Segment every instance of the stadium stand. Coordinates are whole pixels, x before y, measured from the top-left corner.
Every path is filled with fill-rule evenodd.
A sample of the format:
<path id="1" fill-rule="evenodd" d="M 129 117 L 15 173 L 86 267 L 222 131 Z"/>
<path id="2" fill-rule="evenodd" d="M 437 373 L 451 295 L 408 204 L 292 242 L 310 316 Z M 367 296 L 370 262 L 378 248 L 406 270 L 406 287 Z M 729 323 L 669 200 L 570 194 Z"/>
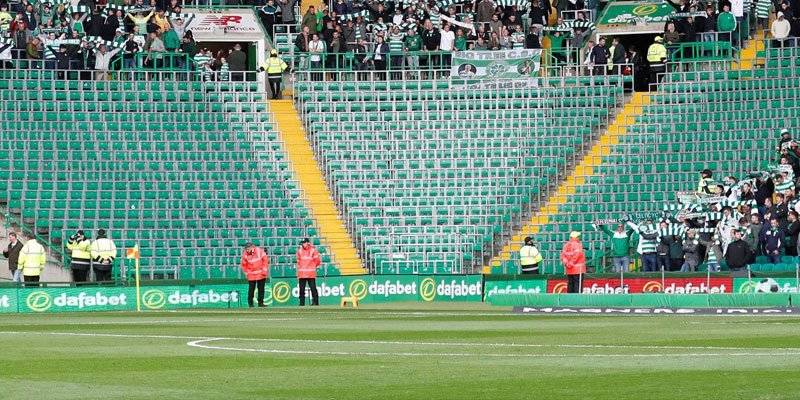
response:
<path id="1" fill-rule="evenodd" d="M 305 120 L 311 131 L 315 148 L 327 172 L 330 183 L 364 254 L 372 259 L 374 271 L 381 273 L 445 273 L 471 271 L 489 260 L 497 239 L 519 222 L 522 215 L 529 212 L 530 203 L 548 189 L 592 140 L 596 129 L 608 124 L 609 110 L 620 104 L 623 92 L 622 81 L 618 76 L 600 78 L 586 86 L 581 78 L 553 81 L 564 85 L 525 89 L 506 89 L 462 90 L 447 80 L 430 80 L 387 82 L 299 82 L 296 86 Z"/>
<path id="2" fill-rule="evenodd" d="M 774 140 L 783 128 L 797 126 L 798 120 L 785 111 L 795 107 L 798 97 L 794 82 L 797 72 L 793 60 L 794 49 L 769 49 L 766 69 L 754 71 L 729 70 L 698 72 L 682 72 L 669 74 L 657 93 L 651 94 L 649 104 L 641 104 L 641 110 L 623 134 L 618 135 L 619 143 L 608 146 L 602 163 L 586 174 L 578 174 L 583 178 L 581 186 L 565 182 L 575 192 L 556 208 L 551 209 L 545 224 L 534 223 L 523 229 L 523 233 L 535 233 L 545 255 L 545 270 L 559 272 L 560 267 L 554 247 L 564 241 L 571 230 L 585 232 L 585 242 L 590 243 L 591 258 L 598 260 L 603 254 L 604 237 L 590 227 L 593 222 L 615 216 L 620 218 L 629 213 L 648 214 L 658 220 L 665 204 L 674 202 L 674 193 L 693 189 L 700 171 L 707 168 L 713 170 L 717 176 L 733 176 L 746 179 L 748 172 L 762 169 L 775 160 Z M 501 261 L 513 258 L 512 244 L 492 266 L 495 272 L 514 270 L 513 262 Z"/>
<path id="3" fill-rule="evenodd" d="M 10 212 L 21 215 L 23 223 L 34 225 L 37 231 L 48 235 L 53 245 L 61 245 L 74 230 L 106 228 L 121 248 L 140 244 L 144 273 L 192 278 L 239 277 L 238 258 L 240 247 L 249 240 L 267 246 L 271 252 L 273 277 L 294 275 L 294 248 L 303 237 L 311 237 L 319 245 L 318 233 L 296 185 L 262 94 L 255 82 L 147 81 L 85 81 L 56 79 L 56 71 L 24 70 L 0 70 L 3 111 L 0 179 Z M 337 268 L 321 245 L 326 274 L 338 274 Z"/>

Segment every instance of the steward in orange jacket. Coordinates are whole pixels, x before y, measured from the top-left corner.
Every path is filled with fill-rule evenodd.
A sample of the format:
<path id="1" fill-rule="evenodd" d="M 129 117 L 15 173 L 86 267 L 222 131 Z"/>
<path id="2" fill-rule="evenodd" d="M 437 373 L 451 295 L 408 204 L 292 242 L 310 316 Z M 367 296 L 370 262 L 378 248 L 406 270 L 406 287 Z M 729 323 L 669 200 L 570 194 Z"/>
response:
<path id="1" fill-rule="evenodd" d="M 580 233 L 573 231 L 570 235 L 570 240 L 564 246 L 561 253 L 561 260 L 565 268 L 568 280 L 568 293 L 580 293 L 582 289 L 583 274 L 586 274 L 586 261 L 582 243 L 580 241 Z"/>
<path id="2" fill-rule="evenodd" d="M 264 300 L 265 283 L 269 276 L 269 259 L 265 251 L 261 248 L 256 246 L 252 243 L 247 243 L 243 252 L 241 259 L 241 267 L 247 278 L 249 284 L 247 297 L 249 308 L 254 306 L 253 298 L 256 287 L 258 288 L 258 307 L 265 307 Z"/>
<path id="3" fill-rule="evenodd" d="M 317 275 L 316 269 L 321 265 L 321 257 L 319 253 L 311 243 L 309 239 L 305 238 L 302 242 L 296 254 L 297 258 L 297 274 L 299 282 L 299 302 L 300 306 L 305 306 L 305 289 L 307 284 L 310 288 L 312 299 L 312 306 L 319 305 L 318 293 L 315 280 Z"/>

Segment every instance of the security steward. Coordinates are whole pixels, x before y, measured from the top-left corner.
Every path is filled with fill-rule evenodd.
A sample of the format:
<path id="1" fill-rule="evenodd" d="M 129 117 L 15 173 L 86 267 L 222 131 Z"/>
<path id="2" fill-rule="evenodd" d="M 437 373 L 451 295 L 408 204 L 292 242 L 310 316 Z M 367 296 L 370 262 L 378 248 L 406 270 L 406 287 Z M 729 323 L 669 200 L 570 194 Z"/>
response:
<path id="1" fill-rule="evenodd" d="M 269 89 L 272 93 L 272 99 L 279 99 L 281 95 L 281 88 L 282 74 L 288 67 L 286 63 L 278 56 L 277 50 L 272 49 L 270 55 L 258 70 L 258 72 L 266 71 L 267 73 Z"/>
<path id="2" fill-rule="evenodd" d="M 44 268 L 46 261 L 46 255 L 44 247 L 35 239 L 30 239 L 25 244 L 20 251 L 18 262 L 18 267 L 21 271 L 26 287 L 30 283 L 37 287 L 40 280 L 40 276 Z"/>
<path id="3" fill-rule="evenodd" d="M 117 250 L 115 244 L 112 240 L 107 238 L 105 229 L 99 229 L 97 232 L 97 238 L 91 243 L 90 254 L 92 261 L 92 268 L 95 274 L 95 281 L 99 282 L 106 281 L 110 281 L 111 277 L 113 264 L 117 254 Z"/>
<path id="4" fill-rule="evenodd" d="M 83 230 L 78 230 L 74 235 L 70 236 L 67 246 L 67 249 L 71 251 L 71 262 L 70 267 L 74 282 L 86 282 L 91 265 L 91 241 L 87 238 L 86 238 Z"/>
<path id="5" fill-rule="evenodd" d="M 660 36 L 656 36 L 653 44 L 650 45 L 647 52 L 647 59 L 650 70 L 650 83 L 658 83 L 658 79 L 660 79 L 660 73 L 666 72 L 667 49 L 663 44 L 663 38 Z"/>
<path id="6" fill-rule="evenodd" d="M 534 245 L 532 237 L 525 237 L 524 244 L 519 250 L 520 258 L 520 266 L 522 274 L 539 274 L 539 265 L 543 259 L 543 258 L 539 250 Z"/>
<path id="7" fill-rule="evenodd" d="M 265 284 L 269 276 L 269 260 L 265 250 L 259 247 L 255 246 L 252 242 L 248 242 L 245 246 L 241 259 L 241 267 L 246 276 L 249 285 L 248 290 L 248 295 L 247 299 L 249 307 L 254 307 L 253 297 L 257 286 L 258 292 L 258 307 L 267 307 L 264 303 L 265 289 Z"/>
<path id="8" fill-rule="evenodd" d="M 307 237 L 301 243 L 300 247 L 297 251 L 296 255 L 297 259 L 297 272 L 299 287 L 299 306 L 305 306 L 305 294 L 306 284 L 310 288 L 312 299 L 312 306 L 319 305 L 318 291 L 316 285 L 316 278 L 317 274 L 316 270 L 321 263 L 321 258 L 320 254 L 312 244 Z"/>

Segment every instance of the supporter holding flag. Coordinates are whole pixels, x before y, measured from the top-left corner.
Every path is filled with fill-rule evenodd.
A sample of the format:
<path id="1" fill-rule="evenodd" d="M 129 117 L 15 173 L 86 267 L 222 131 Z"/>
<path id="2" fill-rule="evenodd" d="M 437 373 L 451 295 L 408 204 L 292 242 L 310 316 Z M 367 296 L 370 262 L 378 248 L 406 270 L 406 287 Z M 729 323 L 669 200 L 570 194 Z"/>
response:
<path id="1" fill-rule="evenodd" d="M 626 229 L 624 223 L 616 224 L 616 228 L 613 232 L 606 224 L 598 223 L 592 226 L 596 229 L 599 227 L 602 232 L 610 238 L 607 245 L 611 250 L 612 263 L 614 272 L 627 272 L 630 264 L 630 238 L 634 231 L 631 229 Z"/>
<path id="2" fill-rule="evenodd" d="M 584 250 L 580 238 L 580 232 L 574 231 L 570 233 L 570 238 L 563 247 L 560 257 L 561 261 L 564 266 L 568 281 L 568 293 L 582 293 L 583 276 L 586 272 L 586 263 Z"/>
<path id="3" fill-rule="evenodd" d="M 641 224 L 636 224 L 630 221 L 627 223 L 629 227 L 639 234 L 639 240 L 637 248 L 637 252 L 641 255 L 644 272 L 653 272 L 657 271 L 657 245 L 658 233 L 657 228 L 649 218 Z"/>
<path id="4" fill-rule="evenodd" d="M 258 307 L 266 307 L 264 302 L 265 288 L 265 284 L 269 276 L 269 259 L 265 250 L 259 247 L 255 246 L 252 242 L 248 242 L 245 246 L 241 259 L 241 267 L 248 281 L 248 295 L 247 299 L 249 307 L 254 307 L 254 296 L 256 288 L 258 289 L 258 297 L 257 301 Z"/>

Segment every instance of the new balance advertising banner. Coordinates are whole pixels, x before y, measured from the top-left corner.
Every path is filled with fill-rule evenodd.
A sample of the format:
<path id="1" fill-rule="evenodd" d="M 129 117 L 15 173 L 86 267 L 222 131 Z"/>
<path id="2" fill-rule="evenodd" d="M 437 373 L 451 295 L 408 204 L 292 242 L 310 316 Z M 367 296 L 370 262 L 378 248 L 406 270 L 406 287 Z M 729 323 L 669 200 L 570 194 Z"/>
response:
<path id="1" fill-rule="evenodd" d="M 337 305 L 342 297 L 357 297 L 361 303 L 377 303 L 407 301 L 422 301 L 426 302 L 439 301 L 481 301 L 482 291 L 481 275 L 450 275 L 428 276 L 386 275 L 376 276 L 339 277 L 317 278 L 316 283 L 321 305 Z M 272 279 L 272 301 L 275 306 L 285 305 L 290 306 L 299 304 L 299 289 L 297 279 L 279 279 Z M 306 288 L 306 304 L 310 304 L 310 289 Z"/>
<path id="2" fill-rule="evenodd" d="M 798 293 L 798 282 L 796 278 L 759 278 L 750 279 L 746 278 L 734 278 L 734 289 L 736 293 Z"/>
<path id="3" fill-rule="evenodd" d="M 541 63 L 541 49 L 516 49 L 508 50 L 487 52 L 483 51 L 458 51 L 453 54 L 451 76 L 466 79 L 484 79 L 493 80 L 500 79 L 515 80 L 523 78 L 531 78 L 537 76 Z"/>
<path id="4" fill-rule="evenodd" d="M 625 279 L 621 282 L 619 278 L 608 279 L 604 278 L 590 278 L 583 281 L 583 294 L 614 294 L 647 293 L 688 294 L 708 293 L 733 293 L 733 279 L 729 277 L 712 277 L 709 282 L 703 277 L 697 278 L 665 278 L 663 282 L 660 278 L 635 278 Z M 547 293 L 567 293 L 567 282 L 564 278 L 555 280 L 548 280 L 547 287 Z"/>
<path id="5" fill-rule="evenodd" d="M 132 287 L 67 287 L 63 288 L 20 288 L 0 289 L 0 312 L 13 312 L 34 313 L 57 312 L 106 311 L 130 311 L 136 309 L 136 289 Z M 165 286 L 141 286 L 141 310 L 165 310 L 185 308 L 231 308 L 246 307 L 247 284 L 233 284 L 229 285 Z M 266 290 L 265 297 L 270 301 L 271 290 Z"/>
<path id="6" fill-rule="evenodd" d="M 535 295 L 547 293 L 547 279 L 538 279 L 536 280 L 503 280 L 493 281 L 487 280 L 484 284 L 484 301 L 491 303 L 502 302 L 503 299 L 510 296 L 527 295 Z"/>

